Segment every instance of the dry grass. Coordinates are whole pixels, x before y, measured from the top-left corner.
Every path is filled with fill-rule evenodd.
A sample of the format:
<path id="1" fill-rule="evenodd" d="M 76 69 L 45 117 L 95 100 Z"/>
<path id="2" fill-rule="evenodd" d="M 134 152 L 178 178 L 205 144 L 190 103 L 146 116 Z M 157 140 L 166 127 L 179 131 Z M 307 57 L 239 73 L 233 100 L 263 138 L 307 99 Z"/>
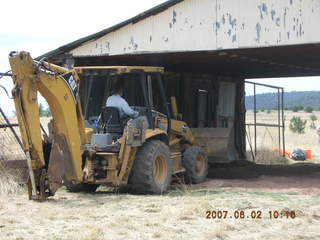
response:
<path id="1" fill-rule="evenodd" d="M 295 113 L 291 111 L 285 111 L 285 126 L 286 150 L 292 152 L 294 149 L 299 148 L 306 150 L 311 149 L 313 153 L 313 159 L 311 162 L 317 163 L 320 162 L 320 145 L 318 142 L 317 135 L 315 130 L 310 128 L 310 115 L 315 114 L 319 120 L 320 118 L 320 112 L 308 113 L 303 112 L 303 111 Z M 257 127 L 257 145 L 259 150 L 261 149 L 263 153 L 265 148 L 271 150 L 278 147 L 278 129 L 269 127 Z M 298 116 L 304 120 L 308 120 L 305 133 L 301 134 L 294 133 L 290 131 L 289 127 L 290 119 L 294 116 Z M 276 111 L 273 111 L 269 114 L 265 112 L 261 112 L 257 113 L 257 122 L 264 123 L 277 124 L 277 118 L 278 116 Z M 253 111 L 248 111 L 246 116 L 247 122 L 253 123 Z M 250 127 L 250 133 L 253 141 L 253 127 Z M 316 121 L 316 126 L 320 125 L 320 121 Z M 250 149 L 248 143 L 247 145 L 248 152 Z"/>
<path id="2" fill-rule="evenodd" d="M 9 160 L 13 160 L 20 159 L 23 153 L 19 145 L 18 145 L 11 132 L 10 129 L 5 129 L 1 128 L 0 131 L 0 197 L 13 194 L 17 194 L 22 191 L 22 187 L 18 184 L 19 174 L 20 174 L 19 170 L 10 169 L 5 166 L 5 161 Z"/>
<path id="3" fill-rule="evenodd" d="M 25 158 L 25 156 L 20 146 L 17 142 L 13 134 L 9 128 L 4 128 L 0 129 L 0 160 L 21 160 Z M 50 122 L 51 118 L 43 117 L 45 118 L 41 118 L 41 123 L 43 126 L 46 132 L 48 133 L 48 123 Z M 18 122 L 16 118 L 9 118 L 10 123 L 16 123 Z M 20 132 L 19 127 L 13 127 L 16 132 L 18 136 L 20 136 Z M 0 123 L 5 123 L 2 119 L 1 117 L 0 119 Z"/>
<path id="4" fill-rule="evenodd" d="M 0 131 L 0 196 L 10 195 L 19 193 L 24 191 L 23 187 L 18 184 L 19 179 L 21 179 L 21 172 L 17 169 L 7 168 L 4 163 L 6 161 L 17 160 L 21 160 L 25 159 L 25 155 L 16 140 L 14 136 L 9 128 L 2 128 Z M 47 132 L 47 125 L 51 118 L 42 118 L 41 121 Z M 17 118 L 11 118 L 8 120 L 12 123 L 17 123 Z M 20 134 L 18 126 L 15 129 L 18 135 Z M 3 121 L 2 123 L 6 123 L 1 118 L 0 121 Z"/>
<path id="5" fill-rule="evenodd" d="M 168 194 L 160 196 L 140 196 L 124 194 L 117 194 L 101 191 L 94 195 L 86 194 L 70 194 L 63 189 L 58 192 L 55 198 L 43 203 L 39 203 L 27 200 L 25 195 L 4 198 L 0 199 L 0 239 L 116 239 L 253 239 L 318 239 L 320 235 L 318 228 L 320 216 L 320 195 L 303 195 L 291 193 L 268 193 L 251 190 L 236 190 L 219 188 L 210 190 L 200 189 L 196 190 L 184 189 L 173 190 Z M 240 219 L 205 219 L 207 210 L 228 210 L 232 216 L 234 211 L 244 211 L 249 214 L 253 211 L 262 210 L 262 219 L 256 220 L 250 218 Z M 296 211 L 297 219 L 269 219 L 268 210 L 287 211 Z"/>
<path id="6" fill-rule="evenodd" d="M 244 239 L 248 240 L 263 239 L 288 239 L 297 240 L 320 239 L 319 227 L 320 219 L 320 195 L 308 195 L 294 192 L 284 189 L 279 192 L 268 192 L 264 189 L 243 189 L 226 187 L 226 184 L 210 189 L 196 189 L 183 185 L 171 189 L 170 193 L 159 196 L 150 196 L 123 194 L 111 192 L 101 186 L 96 194 L 69 193 L 63 188 L 59 190 L 54 198 L 42 203 L 27 200 L 27 194 L 21 194 L 21 189 L 14 181 L 13 175 L 0 168 L 0 184 L 4 182 L 4 187 L 0 186 L 0 239 L 71 239 L 93 240 L 106 239 L 206 239 Z M 284 164 L 290 163 L 278 156 L 271 148 L 276 146 L 276 142 L 261 130 L 259 136 L 260 149 L 257 161 L 264 164 L 272 164 L 280 162 Z M 257 220 L 249 218 L 241 219 L 228 218 L 224 219 L 206 219 L 206 212 L 213 210 L 227 210 L 231 216 L 236 211 L 244 211 L 248 215 L 253 211 L 262 211 L 262 219 Z M 296 136 L 286 129 L 288 149 L 299 147 L 315 149 L 316 145 L 315 137 L 310 130 L 302 137 Z M 268 211 L 284 211 L 295 211 L 297 216 L 295 219 L 269 219 Z M 271 121 L 275 116 L 260 113 L 259 117 L 266 118 L 266 121 Z M 319 155 L 318 150 L 313 150 L 317 158 Z M 255 181 L 254 178 L 247 181 Z"/>
<path id="7" fill-rule="evenodd" d="M 268 148 L 260 148 L 257 152 L 257 153 L 256 157 L 254 161 L 256 164 L 271 165 L 288 165 L 294 163 L 294 161 L 288 159 L 283 157 L 277 152 Z"/>
<path id="8" fill-rule="evenodd" d="M 20 174 L 18 170 L 15 170 L 6 168 L 4 164 L 0 160 L 0 197 L 8 195 L 17 194 L 23 192 L 23 187 L 18 184 L 19 174 Z"/>

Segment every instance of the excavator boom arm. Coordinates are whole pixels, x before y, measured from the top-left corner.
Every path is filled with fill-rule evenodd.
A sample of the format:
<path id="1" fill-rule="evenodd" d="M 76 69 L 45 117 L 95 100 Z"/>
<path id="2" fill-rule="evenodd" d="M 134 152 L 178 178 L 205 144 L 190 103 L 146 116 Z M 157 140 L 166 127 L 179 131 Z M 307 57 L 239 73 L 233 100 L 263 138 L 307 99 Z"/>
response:
<path id="1" fill-rule="evenodd" d="M 16 112 L 23 142 L 24 150 L 30 158 L 32 169 L 34 176 L 33 196 L 43 194 L 44 189 L 50 190 L 48 192 L 54 193 L 60 185 L 61 179 L 65 178 L 70 181 L 81 182 L 83 176 L 81 163 L 82 155 L 81 145 L 86 143 L 85 128 L 80 103 L 78 97 L 78 76 L 76 72 L 54 65 L 47 63 L 40 63 L 33 60 L 28 52 L 21 52 L 19 53 L 11 53 L 9 59 L 12 70 L 12 76 L 14 83 L 13 95 L 15 104 Z M 41 93 L 48 103 L 52 113 L 54 133 L 49 159 L 45 157 L 43 147 L 43 141 L 41 136 L 40 121 L 38 102 L 38 93 Z"/>

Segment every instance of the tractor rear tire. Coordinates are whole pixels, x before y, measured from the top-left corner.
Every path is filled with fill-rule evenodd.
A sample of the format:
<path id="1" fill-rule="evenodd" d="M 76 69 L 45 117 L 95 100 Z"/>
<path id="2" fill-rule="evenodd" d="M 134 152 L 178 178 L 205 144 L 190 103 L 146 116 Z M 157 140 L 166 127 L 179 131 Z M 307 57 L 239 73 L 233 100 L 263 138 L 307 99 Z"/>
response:
<path id="1" fill-rule="evenodd" d="M 182 164 L 185 169 L 186 169 L 185 176 L 185 182 L 191 184 L 196 184 L 204 182 L 207 176 L 208 172 L 208 159 L 206 154 L 204 150 L 201 148 L 197 146 L 192 146 L 188 148 L 187 148 L 184 153 L 183 155 Z"/>
<path id="2" fill-rule="evenodd" d="M 95 192 L 99 185 L 95 184 L 88 184 L 84 183 L 74 184 L 72 182 L 64 180 L 64 184 L 69 192 L 77 193 L 80 192 L 91 193 Z"/>
<path id="3" fill-rule="evenodd" d="M 170 157 L 170 152 L 168 146 L 160 140 L 149 140 L 138 150 L 132 171 L 129 180 L 129 184 L 134 193 L 151 194 L 161 194 L 166 191 L 171 182 L 172 178 L 173 169 L 173 165 L 172 161 Z"/>

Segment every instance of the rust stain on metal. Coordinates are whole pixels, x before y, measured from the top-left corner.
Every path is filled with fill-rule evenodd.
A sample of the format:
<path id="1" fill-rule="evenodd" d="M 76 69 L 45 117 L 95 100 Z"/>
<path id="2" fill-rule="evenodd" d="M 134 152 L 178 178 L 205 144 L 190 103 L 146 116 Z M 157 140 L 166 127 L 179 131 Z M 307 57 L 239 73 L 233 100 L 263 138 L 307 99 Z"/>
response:
<path id="1" fill-rule="evenodd" d="M 175 24 L 176 24 L 177 20 L 177 15 L 176 11 L 173 11 L 172 23 Z"/>
<path id="2" fill-rule="evenodd" d="M 260 35 L 261 31 L 261 27 L 260 23 L 257 23 L 256 26 L 256 41 L 258 41 L 259 43 L 260 39 L 261 33 Z"/>
<path id="3" fill-rule="evenodd" d="M 276 12 L 273 8 L 271 11 L 271 18 L 273 22 L 274 20 L 274 18 L 276 14 Z"/>

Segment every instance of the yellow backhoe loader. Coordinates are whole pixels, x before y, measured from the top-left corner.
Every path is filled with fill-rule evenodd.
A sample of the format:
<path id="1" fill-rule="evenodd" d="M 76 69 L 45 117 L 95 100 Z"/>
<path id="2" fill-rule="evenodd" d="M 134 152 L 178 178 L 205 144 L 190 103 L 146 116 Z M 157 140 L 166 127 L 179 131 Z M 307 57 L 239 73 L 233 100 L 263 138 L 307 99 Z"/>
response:
<path id="1" fill-rule="evenodd" d="M 171 97 L 171 104 L 168 103 L 162 77 L 164 69 L 160 67 L 122 66 L 76 67 L 71 70 L 43 61 L 34 61 L 28 52 L 11 52 L 9 57 L 14 85 L 12 92 L 25 153 L 26 153 L 29 171 L 29 181 L 28 186 L 29 198 L 41 201 L 54 194 L 60 186 L 65 185 L 69 191 L 95 191 L 99 185 L 105 185 L 118 187 L 127 186 L 138 193 L 160 194 L 168 189 L 174 174 L 183 173 L 188 183 L 199 183 L 205 180 L 208 169 L 208 162 L 206 154 L 201 148 L 195 145 L 195 139 L 188 125 L 179 118 L 175 96 Z M 139 117 L 132 119 L 121 119 L 118 108 L 106 107 L 106 99 L 111 93 L 113 85 L 120 79 L 125 83 L 125 95 L 133 109 L 139 112 Z M 49 135 L 42 134 L 38 103 L 38 92 L 42 95 L 48 103 L 52 114 L 52 120 L 49 124 Z"/>

